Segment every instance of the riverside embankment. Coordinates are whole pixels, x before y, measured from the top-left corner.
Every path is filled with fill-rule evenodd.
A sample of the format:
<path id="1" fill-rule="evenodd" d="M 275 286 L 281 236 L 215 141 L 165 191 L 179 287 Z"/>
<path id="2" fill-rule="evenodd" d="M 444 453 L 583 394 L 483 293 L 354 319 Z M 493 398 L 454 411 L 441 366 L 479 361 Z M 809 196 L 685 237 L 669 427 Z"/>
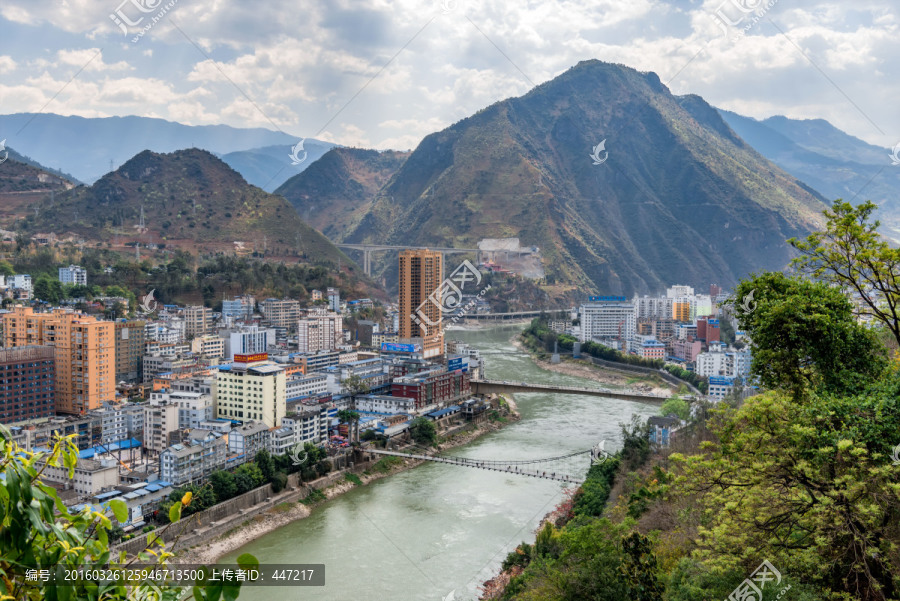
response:
<path id="1" fill-rule="evenodd" d="M 436 463 L 429 463 L 353 488 L 315 509 L 309 517 L 286 524 L 221 558 L 232 562 L 242 552 L 251 552 L 263 563 L 314 563 L 326 565 L 326 587 L 249 587 L 241 593 L 241 601 L 352 599 L 358 601 L 393 599 L 404 601 L 438 601 L 452 592 L 456 601 L 477 599 L 481 584 L 496 574 L 507 553 L 523 540 L 531 541 L 539 521 L 558 503 L 563 492 L 558 482 Z M 616 450 L 621 423 L 628 422 L 634 413 L 645 417 L 658 413 L 658 405 L 593 397 L 531 393 L 515 395 L 521 419 L 453 450 L 455 456 L 496 460 L 548 457 L 590 448 L 602 440 L 608 440 L 607 449 Z M 542 369 L 510 343 L 510 337 L 522 330 L 520 326 L 452 332 L 454 336 L 486 352 L 487 377 L 557 385 L 590 386 L 595 381 Z"/>

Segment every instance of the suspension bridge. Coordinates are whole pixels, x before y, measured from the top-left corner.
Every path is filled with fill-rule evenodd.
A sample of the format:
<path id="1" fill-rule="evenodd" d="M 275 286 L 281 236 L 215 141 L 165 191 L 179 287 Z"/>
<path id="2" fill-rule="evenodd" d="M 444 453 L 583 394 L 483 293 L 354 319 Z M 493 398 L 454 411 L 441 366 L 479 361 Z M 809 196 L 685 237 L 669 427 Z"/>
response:
<path id="1" fill-rule="evenodd" d="M 551 480 L 571 484 L 581 484 L 585 478 L 574 474 L 582 474 L 586 471 L 582 457 L 588 455 L 592 464 L 596 461 L 605 461 L 609 456 L 603 449 L 603 442 L 592 448 L 554 457 L 522 460 L 493 460 L 452 456 L 409 453 L 376 449 L 367 449 L 366 452 L 378 455 L 390 456 L 434 462 L 523 476 Z"/>

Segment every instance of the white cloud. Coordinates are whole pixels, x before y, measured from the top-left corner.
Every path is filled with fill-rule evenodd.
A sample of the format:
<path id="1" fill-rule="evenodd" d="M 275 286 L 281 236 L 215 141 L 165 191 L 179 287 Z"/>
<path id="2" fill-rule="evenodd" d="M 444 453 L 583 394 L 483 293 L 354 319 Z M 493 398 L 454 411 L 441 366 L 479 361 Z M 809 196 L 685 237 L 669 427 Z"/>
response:
<path id="1" fill-rule="evenodd" d="M 9 73 L 15 70 L 18 64 L 9 56 L 5 55 L 0 55 L 0 74 L 4 74 Z"/>

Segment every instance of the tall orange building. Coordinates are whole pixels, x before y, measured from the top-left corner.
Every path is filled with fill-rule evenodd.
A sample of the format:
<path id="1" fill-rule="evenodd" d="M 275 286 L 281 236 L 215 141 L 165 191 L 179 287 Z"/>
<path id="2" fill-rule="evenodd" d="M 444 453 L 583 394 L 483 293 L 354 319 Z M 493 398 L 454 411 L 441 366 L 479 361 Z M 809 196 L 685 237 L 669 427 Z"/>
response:
<path id="1" fill-rule="evenodd" d="M 426 359 L 443 355 L 443 339 L 441 301 L 443 277 L 442 252 L 426 250 L 404 250 L 399 253 L 399 337 L 401 341 L 418 338 L 422 339 L 423 355 Z"/>
<path id="2" fill-rule="evenodd" d="M 35 313 L 31 307 L 17 306 L 9 313 L 3 315 L 5 347 L 16 347 L 28 345 L 47 345 L 55 347 L 56 395 L 56 410 L 63 413 L 82 414 L 101 407 L 102 403 L 115 401 L 115 357 L 114 322 L 99 321 L 92 317 L 59 309 L 49 313 Z"/>

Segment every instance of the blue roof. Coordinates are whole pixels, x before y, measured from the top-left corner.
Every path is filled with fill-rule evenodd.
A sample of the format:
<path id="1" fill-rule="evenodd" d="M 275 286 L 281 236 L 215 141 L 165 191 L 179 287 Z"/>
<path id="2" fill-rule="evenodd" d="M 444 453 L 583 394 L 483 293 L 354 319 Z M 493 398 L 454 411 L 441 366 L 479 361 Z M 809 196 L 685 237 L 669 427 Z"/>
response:
<path id="1" fill-rule="evenodd" d="M 146 490 L 152 492 L 156 492 L 162 489 L 161 485 L 154 483 L 150 483 L 152 484 L 148 484 L 145 488 Z"/>
<path id="2" fill-rule="evenodd" d="M 117 491 L 111 491 L 104 493 L 102 493 L 95 495 L 95 498 L 101 501 L 104 500 L 121 495 L 122 493 L 116 490 Z"/>
<path id="3" fill-rule="evenodd" d="M 79 458 L 91 458 L 99 454 L 121 450 L 141 447 L 141 442 L 135 438 L 131 438 L 104 445 L 99 445 L 79 451 Z"/>
<path id="4" fill-rule="evenodd" d="M 438 418 L 457 411 L 461 408 L 458 405 L 454 405 L 449 407 L 439 410 L 434 411 L 427 414 L 428 416 Z"/>
<path id="5" fill-rule="evenodd" d="M 173 485 L 167 481 L 163 481 L 159 480 L 155 482 L 155 484 L 161 487 L 170 487 Z"/>

